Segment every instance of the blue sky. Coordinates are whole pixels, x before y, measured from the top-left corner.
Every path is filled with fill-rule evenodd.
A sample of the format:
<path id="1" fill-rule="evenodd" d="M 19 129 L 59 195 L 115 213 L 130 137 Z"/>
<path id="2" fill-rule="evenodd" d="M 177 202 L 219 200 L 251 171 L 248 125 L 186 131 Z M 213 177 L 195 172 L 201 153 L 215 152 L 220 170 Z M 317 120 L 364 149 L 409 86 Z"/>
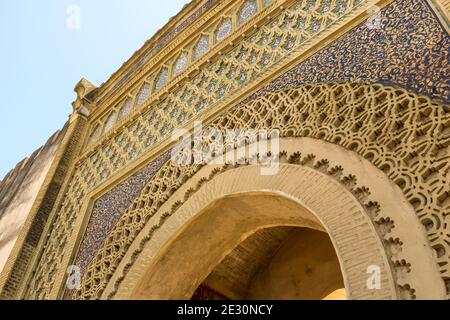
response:
<path id="1" fill-rule="evenodd" d="M 72 110 L 71 103 L 75 98 L 74 86 L 83 76 L 96 85 L 103 83 L 115 71 L 159 29 L 190 0 L 40 0 L 0 0 L 0 109 L 1 113 L 0 132 L 0 179 L 21 160 L 29 155 L 46 141 L 50 135 L 63 126 Z M 80 8 L 80 29 L 72 30 L 67 27 L 67 21 L 71 16 L 67 9 L 74 5 Z"/>

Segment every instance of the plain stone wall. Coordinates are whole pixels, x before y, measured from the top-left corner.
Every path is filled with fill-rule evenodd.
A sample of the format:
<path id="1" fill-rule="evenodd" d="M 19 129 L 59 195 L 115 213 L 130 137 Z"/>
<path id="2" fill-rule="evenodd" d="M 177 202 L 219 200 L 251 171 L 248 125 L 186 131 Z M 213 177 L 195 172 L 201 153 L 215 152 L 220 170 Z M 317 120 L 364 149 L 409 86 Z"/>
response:
<path id="1" fill-rule="evenodd" d="M 5 264 L 32 207 L 35 200 L 48 172 L 60 144 L 64 136 L 65 129 L 55 133 L 46 143 L 46 144 L 37 150 L 29 157 L 23 160 L 0 181 L 0 274 Z"/>
<path id="2" fill-rule="evenodd" d="M 276 299 L 311 300 L 320 300 L 339 289 L 343 289 L 344 285 L 339 263 L 336 253 L 329 237 L 326 233 L 306 228 L 301 228 L 294 233 L 283 245 L 277 252 L 268 264 L 261 269 L 259 273 L 253 280 L 248 293 L 247 299 L 253 300 Z"/>

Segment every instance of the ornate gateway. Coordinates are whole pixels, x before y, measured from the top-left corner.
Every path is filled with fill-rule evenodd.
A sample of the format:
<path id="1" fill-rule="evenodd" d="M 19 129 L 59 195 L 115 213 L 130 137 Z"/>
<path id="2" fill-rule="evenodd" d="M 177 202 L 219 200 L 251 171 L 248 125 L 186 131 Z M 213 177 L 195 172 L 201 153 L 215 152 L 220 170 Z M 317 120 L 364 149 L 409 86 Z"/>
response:
<path id="1" fill-rule="evenodd" d="M 47 174 L 0 277 L 0 298 L 6 299 L 323 299 L 339 289 L 350 299 L 450 299 L 450 41 L 449 33 L 450 0 L 194 0 L 127 61 L 107 82 L 97 88 L 84 79 L 77 84 L 74 109 Z M 180 141 L 173 138 L 183 128 L 183 137 L 211 156 L 210 161 L 239 154 L 238 161 L 174 162 L 174 155 L 180 155 Z M 256 141 L 248 137 L 220 144 L 211 132 L 232 132 L 277 132 L 266 140 L 279 151 L 255 149 Z M 271 174 L 262 174 L 268 163 L 256 160 L 276 160 L 277 170 Z"/>

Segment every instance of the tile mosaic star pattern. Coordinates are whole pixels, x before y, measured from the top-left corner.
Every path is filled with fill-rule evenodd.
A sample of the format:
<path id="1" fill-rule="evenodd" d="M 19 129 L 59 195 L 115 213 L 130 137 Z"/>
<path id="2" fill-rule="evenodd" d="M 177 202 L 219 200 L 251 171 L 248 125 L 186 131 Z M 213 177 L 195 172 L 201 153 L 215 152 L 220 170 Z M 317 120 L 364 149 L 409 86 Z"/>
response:
<path id="1" fill-rule="evenodd" d="M 88 145 L 91 145 L 96 142 L 99 137 L 100 137 L 101 133 L 101 128 L 98 124 L 92 131 L 91 135 L 88 142 Z"/>
<path id="2" fill-rule="evenodd" d="M 370 29 L 365 22 L 356 27 L 328 46 L 277 79 L 268 86 L 242 102 L 245 103 L 263 94 L 290 87 L 297 87 L 309 83 L 354 81 L 358 80 L 381 83 L 394 86 L 401 86 L 417 93 L 426 95 L 431 98 L 440 100 L 450 104 L 450 38 L 424 0 L 415 1 L 409 0 L 399 0 L 381 11 L 381 29 Z"/>
<path id="3" fill-rule="evenodd" d="M 117 118 L 117 114 L 114 112 L 108 116 L 108 117 L 105 123 L 105 124 L 104 128 L 103 133 L 107 133 L 108 132 L 113 128 Z"/>
<path id="4" fill-rule="evenodd" d="M 150 85 L 149 83 L 145 83 L 141 88 L 137 97 L 135 104 L 138 106 L 142 104 L 148 97 L 150 90 Z"/>
<path id="5" fill-rule="evenodd" d="M 240 45 L 220 59 L 221 61 L 201 70 L 200 75 L 194 77 L 193 83 L 206 77 L 205 81 L 197 86 L 193 86 L 188 83 L 181 84 L 186 90 L 187 94 L 191 99 L 190 103 L 186 104 L 182 101 L 176 104 L 192 115 L 191 104 L 195 105 L 195 111 L 202 110 L 201 105 L 205 99 L 207 105 L 212 103 L 211 98 L 219 99 L 236 89 L 236 85 L 241 87 L 252 78 L 256 78 L 258 73 L 274 64 L 289 51 L 295 47 L 301 46 L 310 38 L 318 35 L 320 31 L 330 27 L 345 15 L 356 9 L 362 4 L 362 0 L 319 0 L 312 2 L 308 0 L 297 0 L 273 20 L 268 20 L 262 28 L 252 34 L 250 38 L 240 43 Z M 234 23 L 231 16 L 222 17 L 215 29 L 214 35 L 219 36 L 219 40 L 227 36 L 234 29 Z M 258 7 L 252 6 L 252 2 L 243 1 L 238 3 L 237 16 L 249 18 Z M 182 94 L 182 90 L 171 90 L 167 98 L 162 100 L 167 105 Z M 222 61 L 224 63 L 220 72 L 221 79 L 214 75 L 215 69 Z M 181 68 L 176 68 L 162 85 L 167 85 L 171 76 L 176 76 Z M 225 81 L 222 72 L 227 69 L 231 69 Z M 207 93 L 202 91 L 209 81 Z M 218 88 L 217 94 L 210 94 Z M 172 62 L 166 61 L 166 66 Z M 161 89 L 159 83 L 157 88 Z M 236 74 L 240 74 L 237 79 Z"/>
<path id="6" fill-rule="evenodd" d="M 122 120 L 123 119 L 128 115 L 131 110 L 132 104 L 132 100 L 131 98 L 127 98 L 123 106 L 120 111 L 118 120 Z"/>
<path id="7" fill-rule="evenodd" d="M 256 0 L 248 0 L 241 9 L 238 16 L 238 20 L 239 24 L 242 24 L 246 22 L 253 16 L 257 13 L 258 9 Z"/>
<path id="8" fill-rule="evenodd" d="M 163 87 L 166 83 L 168 78 L 168 70 L 167 68 L 163 68 L 160 73 L 157 79 L 154 90 L 157 91 Z"/>
<path id="9" fill-rule="evenodd" d="M 188 63 L 188 53 L 186 52 L 182 52 L 175 64 L 173 74 L 175 76 L 179 74 L 187 67 Z"/>
<path id="10" fill-rule="evenodd" d="M 216 33 L 216 42 L 218 43 L 220 42 L 231 34 L 233 30 L 232 24 L 232 20 L 230 19 L 225 19 L 220 24 Z"/>
<path id="11" fill-rule="evenodd" d="M 79 266 L 83 272 L 86 268 L 113 228 L 125 211 L 129 208 L 133 201 L 139 194 L 145 185 L 163 165 L 166 162 L 170 159 L 170 153 L 166 153 L 136 173 L 114 188 L 109 192 L 97 200 L 94 205 L 89 223 L 75 265 Z"/>
<path id="12" fill-rule="evenodd" d="M 209 48 L 209 36 L 205 35 L 203 35 L 200 39 L 195 48 L 193 56 L 195 60 L 199 59 L 201 57 L 206 53 L 208 52 Z"/>

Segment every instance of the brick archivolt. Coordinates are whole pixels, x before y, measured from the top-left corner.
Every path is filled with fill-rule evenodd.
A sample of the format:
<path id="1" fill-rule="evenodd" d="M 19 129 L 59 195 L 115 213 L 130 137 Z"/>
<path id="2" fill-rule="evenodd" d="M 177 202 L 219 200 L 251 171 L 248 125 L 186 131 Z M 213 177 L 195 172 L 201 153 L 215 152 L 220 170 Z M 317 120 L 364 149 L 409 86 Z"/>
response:
<path id="1" fill-rule="evenodd" d="M 378 222 L 382 230 L 400 230 L 402 225 L 409 225 L 405 221 L 411 220 L 411 209 L 421 226 L 415 228 L 417 234 L 426 233 L 428 244 L 433 250 L 429 250 L 428 255 L 434 255 L 436 274 L 440 274 L 441 289 L 448 280 L 448 267 L 449 255 L 447 214 L 450 208 L 448 179 L 449 163 L 449 107 L 400 89 L 376 85 L 352 83 L 348 84 L 319 84 L 267 94 L 253 101 L 230 110 L 217 118 L 210 126 L 218 129 L 247 128 L 279 128 L 282 137 L 309 137 L 336 145 L 357 154 L 379 170 L 378 174 L 388 178 L 394 188 L 402 191 L 404 198 L 403 205 L 409 205 L 408 214 L 402 215 L 396 211 L 385 212 L 375 204 L 379 199 L 374 202 L 363 202 L 369 215 L 382 210 Z M 176 166 L 169 161 L 147 185 L 119 222 L 89 267 L 81 289 L 75 293 L 75 298 L 100 298 L 111 279 L 124 256 L 128 254 L 135 238 L 155 216 L 170 197 L 201 169 L 202 165 Z M 399 271 L 392 271 L 400 274 L 398 282 L 400 297 L 408 298 L 425 295 L 425 285 L 417 275 L 418 283 L 406 280 L 413 270 L 433 267 L 428 264 L 413 265 L 412 260 L 399 257 L 390 261 Z M 349 176 L 343 178 L 343 184 L 349 184 L 356 197 L 364 199 L 373 187 L 373 182 L 355 189 L 355 181 L 362 177 Z M 404 232 L 402 237 L 388 236 L 386 252 L 397 250 L 407 238 Z M 340 167 L 328 167 L 329 154 L 313 165 L 325 168 L 330 175 L 340 175 Z M 158 216 L 159 224 L 152 226 L 156 231 L 170 216 L 170 211 Z M 417 246 L 412 244 L 403 249 L 410 256 Z M 181 200 L 172 204 L 173 211 L 183 204 Z M 206 175 L 198 182 L 199 186 L 210 178 Z M 197 190 L 193 186 L 186 194 L 186 198 Z M 126 272 L 134 265 L 129 262 L 123 268 Z M 346 160 L 342 158 L 341 167 L 345 169 Z M 220 173 L 221 169 L 217 168 L 212 175 Z M 124 276 L 115 281 L 119 285 Z M 307 156 L 300 161 L 308 161 Z M 393 220 L 395 213 L 400 215 Z M 139 252 L 129 253 L 138 256 Z M 359 176 L 365 176 L 364 170 Z"/>
<path id="2" fill-rule="evenodd" d="M 349 299 L 441 299 L 445 297 L 445 290 L 425 235 L 412 207 L 408 204 L 399 188 L 365 159 L 336 145 L 310 138 L 288 138 L 281 141 L 282 154 L 280 172 L 273 176 L 260 176 L 261 167 L 250 165 L 236 166 L 205 166 L 178 189 L 150 220 L 131 246 L 102 295 L 103 299 L 153 298 L 189 299 L 189 293 L 194 287 L 174 288 L 168 283 L 163 288 L 149 285 L 145 293 L 148 278 L 143 276 L 151 264 L 153 272 L 165 247 L 200 214 L 214 202 L 232 195 L 244 197 L 248 194 L 276 194 L 293 199 L 317 216 L 306 227 L 326 229 L 332 239 L 340 259 Z M 382 272 L 382 290 L 366 290 L 367 270 L 368 265 L 380 265 Z M 283 217 L 281 209 L 266 224 L 281 224 L 305 226 L 304 221 L 291 217 Z M 217 233 L 223 226 L 205 225 L 205 229 Z M 250 201 L 246 206 L 246 221 L 251 219 Z M 177 270 L 164 270 L 176 278 Z M 256 219 L 255 227 L 261 227 Z M 230 217 L 230 223 L 237 223 Z M 179 278 L 176 284 L 184 282 Z M 190 259 L 186 256 L 180 259 Z"/>
<path id="3" fill-rule="evenodd" d="M 307 166 L 283 164 L 278 175 L 270 176 L 260 176 L 260 166 L 244 166 L 223 171 L 204 183 L 175 211 L 168 211 L 169 216 L 162 225 L 158 222 L 159 212 L 151 222 L 146 235 L 150 240 L 146 243 L 142 241 L 134 253 L 140 252 L 135 261 L 131 260 L 133 266 L 128 273 L 122 273 L 123 280 L 118 290 L 117 299 L 130 298 L 189 299 L 199 283 L 192 283 L 194 279 L 200 282 L 207 276 L 207 271 L 200 277 L 196 274 L 203 270 L 196 270 L 195 275 L 187 281 L 189 286 L 183 287 L 183 279 L 177 279 L 177 271 L 166 270 L 175 279 L 172 286 L 170 281 L 164 286 L 153 285 L 146 277 L 153 278 L 152 273 L 158 272 L 159 254 L 163 247 L 173 241 L 175 235 L 183 228 L 188 228 L 191 221 L 198 215 L 208 214 L 208 207 L 218 200 L 231 196 L 237 197 L 239 204 L 249 194 L 283 197 L 288 197 L 316 215 L 328 231 L 339 256 L 349 297 L 355 299 L 396 299 L 396 293 L 389 266 L 380 240 L 362 206 L 352 194 L 335 180 Z M 230 217 L 230 224 L 246 224 L 249 220 L 254 228 L 267 225 L 291 225 L 304 227 L 306 223 L 295 218 L 296 210 L 279 210 L 271 213 L 273 217 L 267 218 L 266 212 L 263 217 L 253 217 L 251 202 L 243 206 L 245 219 L 241 221 Z M 380 266 L 382 278 L 382 290 L 366 290 L 367 267 L 371 264 Z M 213 224 L 203 226 L 216 236 L 220 237 L 224 225 L 217 226 Z M 153 272 L 147 276 L 145 268 L 146 262 L 152 265 Z M 360 241 L 364 241 L 364 246 L 358 245 Z M 130 295 L 129 289 L 136 292 Z M 189 259 L 187 255 L 180 259 Z M 254 207 L 262 205 L 254 203 Z M 130 280 L 137 278 L 138 282 Z M 306 217 L 299 213 L 304 220 Z M 139 289 L 143 283 L 143 290 Z M 204 169 L 199 174 L 204 174 Z M 159 227 L 152 231 L 155 226 Z M 194 175 L 193 180 L 197 180 Z"/>

